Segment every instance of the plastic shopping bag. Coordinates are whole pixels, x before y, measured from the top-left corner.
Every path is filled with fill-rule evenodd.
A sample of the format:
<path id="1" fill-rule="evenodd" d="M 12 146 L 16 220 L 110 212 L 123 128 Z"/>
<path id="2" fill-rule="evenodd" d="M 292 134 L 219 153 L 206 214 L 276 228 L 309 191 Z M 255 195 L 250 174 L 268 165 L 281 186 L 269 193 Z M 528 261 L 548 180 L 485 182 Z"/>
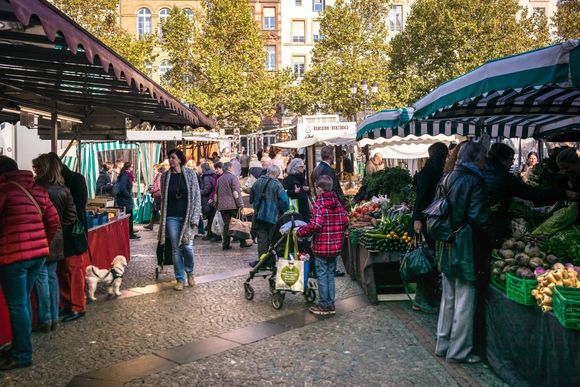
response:
<path id="1" fill-rule="evenodd" d="M 224 224 L 223 219 L 220 212 L 216 211 L 211 227 L 211 231 L 216 235 L 222 235 Z"/>

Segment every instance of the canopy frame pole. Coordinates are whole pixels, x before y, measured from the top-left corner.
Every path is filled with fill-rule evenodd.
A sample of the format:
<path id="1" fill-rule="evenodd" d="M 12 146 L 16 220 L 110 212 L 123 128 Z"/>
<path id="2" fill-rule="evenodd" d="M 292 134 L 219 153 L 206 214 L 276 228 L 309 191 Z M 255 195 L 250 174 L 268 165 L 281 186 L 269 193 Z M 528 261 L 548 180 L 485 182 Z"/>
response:
<path id="1" fill-rule="evenodd" d="M 59 157 L 62 160 L 66 155 L 71 148 L 72 146 L 77 140 L 79 136 L 79 133 L 80 132 L 76 131 L 75 136 L 69 143 L 64 151 Z"/>
<path id="2" fill-rule="evenodd" d="M 51 140 L 51 152 L 52 152 L 56 153 L 58 149 L 57 150 L 58 130 L 57 117 L 57 113 L 56 106 L 51 112 L 51 130 L 50 134 Z"/>

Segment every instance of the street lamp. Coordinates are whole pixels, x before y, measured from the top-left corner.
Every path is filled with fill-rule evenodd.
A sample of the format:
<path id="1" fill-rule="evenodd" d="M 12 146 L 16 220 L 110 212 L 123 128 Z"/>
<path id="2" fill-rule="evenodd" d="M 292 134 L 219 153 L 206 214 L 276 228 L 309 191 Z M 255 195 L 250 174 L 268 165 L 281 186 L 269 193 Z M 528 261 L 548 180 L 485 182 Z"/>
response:
<path id="1" fill-rule="evenodd" d="M 373 82 L 371 87 L 369 91 L 369 84 L 366 79 L 361 82 L 362 98 L 357 98 L 358 91 L 358 87 L 357 82 L 353 81 L 350 88 L 351 94 L 352 99 L 357 101 L 362 102 L 363 106 L 364 113 L 364 117 L 366 120 L 367 112 L 367 105 L 369 101 L 369 92 L 374 96 L 378 93 L 378 85 L 377 80 Z"/>

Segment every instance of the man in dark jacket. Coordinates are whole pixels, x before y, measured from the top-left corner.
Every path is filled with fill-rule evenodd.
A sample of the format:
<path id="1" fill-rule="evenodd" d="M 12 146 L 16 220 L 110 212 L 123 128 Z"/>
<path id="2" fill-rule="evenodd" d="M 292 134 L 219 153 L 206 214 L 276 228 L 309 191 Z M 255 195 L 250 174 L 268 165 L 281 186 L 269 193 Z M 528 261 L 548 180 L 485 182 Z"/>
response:
<path id="1" fill-rule="evenodd" d="M 474 323 L 477 295 L 477 281 L 482 269 L 487 263 L 488 257 L 482 256 L 480 246 L 488 243 L 486 234 L 489 230 L 489 220 L 490 212 L 482 169 L 485 165 L 486 148 L 479 143 L 469 142 L 464 145 L 458 155 L 458 162 L 454 170 L 442 179 L 437 189 L 436 198 L 446 196 L 451 208 L 449 216 L 454 234 L 454 240 L 440 243 L 440 265 L 443 276 L 443 291 L 437 329 L 436 356 L 444 356 L 451 362 L 477 363 L 482 359 L 473 353 Z"/>
<path id="2" fill-rule="evenodd" d="M 333 182 L 333 190 L 337 195 L 340 201 L 343 202 L 344 198 L 344 194 L 341 187 L 340 182 L 337 175 L 335 171 L 331 166 L 334 162 L 334 147 L 329 145 L 325 146 L 321 149 L 321 157 L 322 161 L 318 165 L 313 171 L 311 176 L 312 182 L 316 182 L 320 176 L 326 175 L 332 178 Z"/>
<path id="3" fill-rule="evenodd" d="M 101 195 L 112 196 L 113 192 L 113 187 L 109 173 L 110 166 L 107 163 L 103 164 L 97 180 L 96 187 L 96 191 L 97 195 Z"/>
<path id="4" fill-rule="evenodd" d="M 417 176 L 416 199 L 413 212 L 414 228 L 417 235 L 425 237 L 426 241 L 430 248 L 434 249 L 435 245 L 434 241 L 430 240 L 427 235 L 424 228 L 424 217 L 422 213 L 433 201 L 438 183 L 443 175 L 443 169 L 448 153 L 448 149 L 446 145 L 442 143 L 435 143 L 428 148 L 429 158 L 424 168 Z M 428 313 L 436 313 L 438 301 L 437 298 L 438 276 L 434 275 L 431 279 L 418 282 L 413 305 L 413 310 L 422 311 Z"/>

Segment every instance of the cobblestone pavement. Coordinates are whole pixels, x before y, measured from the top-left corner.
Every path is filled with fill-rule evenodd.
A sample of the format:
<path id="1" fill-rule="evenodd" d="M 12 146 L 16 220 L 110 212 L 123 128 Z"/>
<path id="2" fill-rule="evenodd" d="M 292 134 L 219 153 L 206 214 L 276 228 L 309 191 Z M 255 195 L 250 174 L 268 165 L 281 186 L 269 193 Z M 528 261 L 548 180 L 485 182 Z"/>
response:
<path id="1" fill-rule="evenodd" d="M 458 386 L 458 382 L 431 352 L 419 344 L 413 334 L 395 317 L 387 304 L 370 306 L 298 329 L 292 330 L 252 344 L 236 348 L 226 352 L 133 381 L 127 385 L 132 387 L 145 386 L 226 385 L 242 386 L 267 385 L 330 386 L 408 386 L 412 385 L 427 386 Z M 489 370 L 473 373 L 473 382 L 488 386 L 502 384 Z M 462 369 L 471 367 L 455 366 Z"/>
<path id="2" fill-rule="evenodd" d="M 194 242 L 195 262 L 195 275 L 198 276 L 231 271 L 242 268 L 250 269 L 248 263 L 257 258 L 257 250 L 256 246 L 240 249 L 238 244 L 232 244 L 233 249 L 223 255 L 220 243 L 215 243 L 196 238 Z M 157 225 L 153 231 L 144 230 L 139 233 L 141 240 L 131 242 L 131 259 L 124 279 L 123 288 L 140 287 L 156 283 L 155 276 L 155 270 L 157 266 L 156 252 L 157 242 Z M 161 274 L 159 281 L 174 281 L 173 266 L 167 266 Z M 137 230 L 142 227 L 135 225 Z"/>
<path id="3" fill-rule="evenodd" d="M 432 350 L 407 326 L 410 320 L 432 337 L 436 316 L 418 315 L 409 310 L 408 303 L 384 303 L 377 306 L 368 306 L 299 328 L 294 329 L 205 358 L 131 381 L 128 385 L 180 386 L 185 385 L 389 385 L 458 385 L 457 372 L 463 370 L 477 385 L 502 385 L 486 366 L 450 368 L 432 355 Z M 98 302 L 89 305 L 85 318 L 61 326 L 54 334 L 33 334 L 34 362 L 33 367 L 0 374 L 0 386 L 64 386 L 75 376 L 150 354 L 299 312 L 304 311 L 307 305 L 301 295 L 288 295 L 281 310 L 273 310 L 267 281 L 257 277 L 252 283 L 256 292 L 253 302 L 245 300 L 243 294 L 245 275 L 201 284 L 181 292 L 175 292 L 168 286 L 144 295 Z M 196 275 L 221 273 L 243 268 L 255 257 L 255 248 L 243 250 L 235 248 L 224 255 L 219 244 L 196 241 Z M 141 231 L 142 240 L 132 242 L 133 257 L 122 287 L 142 286 L 155 283 L 155 232 Z M 337 278 L 337 301 L 362 294 L 357 284 L 348 277 Z M 393 305 L 409 317 L 407 322 L 401 319 Z M 169 273 L 161 281 L 172 281 L 171 267 Z"/>

